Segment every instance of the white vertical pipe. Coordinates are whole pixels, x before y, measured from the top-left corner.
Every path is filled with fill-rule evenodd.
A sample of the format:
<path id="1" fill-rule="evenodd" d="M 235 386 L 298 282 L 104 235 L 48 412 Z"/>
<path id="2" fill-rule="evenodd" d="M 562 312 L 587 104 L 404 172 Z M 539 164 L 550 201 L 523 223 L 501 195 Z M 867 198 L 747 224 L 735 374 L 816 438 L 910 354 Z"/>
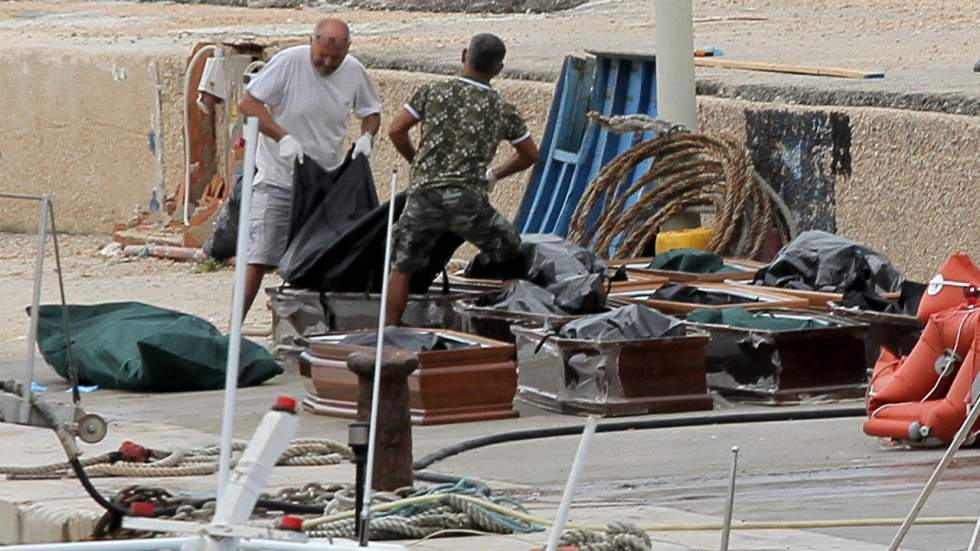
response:
<path id="1" fill-rule="evenodd" d="M 657 118 L 695 130 L 698 122 L 695 92 L 693 43 L 692 0 L 657 0 L 655 9 L 656 31 L 656 70 Z"/>
<path id="2" fill-rule="evenodd" d="M 382 286 L 376 348 L 376 356 L 373 377 L 371 411 L 369 419 L 369 437 L 361 516 L 361 525 L 360 543 L 363 548 L 369 539 L 370 509 L 372 494 L 373 474 L 376 445 L 378 407 L 380 396 L 380 385 L 384 336 L 389 278 L 389 268 L 392 245 L 392 238 L 398 174 L 397 167 L 392 173 L 390 189 L 385 252 L 382 270 Z"/>
<path id="3" fill-rule="evenodd" d="M 46 241 L 49 195 L 43 195 L 40 200 L 36 250 L 35 269 L 30 316 L 30 323 L 27 344 L 26 372 L 24 381 L 20 414 L 20 423 L 29 424 L 32 391 L 31 386 L 33 380 L 35 360 L 35 353 L 39 316 L 39 306 L 42 287 L 44 251 Z M 63 338 L 68 339 L 67 334 Z M 71 344 L 66 342 L 67 347 Z"/>
<path id="4" fill-rule="evenodd" d="M 235 406 L 240 360 L 241 340 L 244 306 L 244 282 L 247 260 L 252 192 L 259 127 L 257 118 L 249 117 L 246 121 L 244 130 L 245 150 L 236 253 L 235 277 L 228 350 L 220 448 L 217 500 L 220 504 L 229 479 L 230 471 L 231 448 L 233 437 Z"/>
<path id="5" fill-rule="evenodd" d="M 721 538 L 721 551 L 728 551 L 729 545 L 730 534 L 733 516 L 738 456 L 739 450 L 738 446 L 733 446 L 731 451 L 733 455 L 731 472 L 728 499 L 726 505 L 724 521 Z"/>
<path id="6" fill-rule="evenodd" d="M 573 464 L 568 477 L 556 519 L 551 531 L 546 551 L 556 551 L 559 542 L 567 520 L 575 488 L 585 464 L 588 450 L 597 426 L 597 417 L 590 415 L 587 420 Z"/>

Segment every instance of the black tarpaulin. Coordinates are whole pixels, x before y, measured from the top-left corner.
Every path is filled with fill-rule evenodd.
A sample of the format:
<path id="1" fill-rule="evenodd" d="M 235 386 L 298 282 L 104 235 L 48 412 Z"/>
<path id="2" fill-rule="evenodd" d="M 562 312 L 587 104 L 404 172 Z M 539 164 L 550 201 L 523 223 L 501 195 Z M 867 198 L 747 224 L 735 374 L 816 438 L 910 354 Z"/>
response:
<path id="1" fill-rule="evenodd" d="M 215 221 L 211 235 L 203 245 L 202 250 L 209 258 L 220 261 L 228 260 L 236 255 L 238 225 L 240 214 L 241 188 L 243 177 L 243 172 L 240 166 L 235 172 L 233 184 L 227 200 L 222 207 Z"/>
<path id="2" fill-rule="evenodd" d="M 315 258 L 317 271 L 300 280 L 286 281 L 293 287 L 332 292 L 381 292 L 388 211 L 389 203 L 384 203 L 356 221 L 345 233 L 332 239 L 320 241 L 310 251 L 311 258 Z M 410 285 L 410 292 L 416 294 L 426 293 L 437 275 L 441 272 L 463 240 L 454 234 L 447 232 L 438 238 L 427 268 L 413 275 Z M 404 192 L 395 197 L 395 218 L 396 222 L 404 207 L 408 197 Z"/>
<path id="3" fill-rule="evenodd" d="M 927 288 L 926 284 L 910 281 L 902 281 L 899 298 L 895 300 L 885 298 L 865 288 L 845 291 L 841 305 L 849 307 L 857 307 L 861 309 L 885 313 L 915 316 L 918 310 L 920 301 Z"/>
<path id="4" fill-rule="evenodd" d="M 853 289 L 867 288 L 879 294 L 898 291 L 903 278 L 883 255 L 867 247 L 842 237 L 822 231 L 807 231 L 785 246 L 771 263 L 756 274 L 753 284 L 774 287 L 840 293 Z"/>
<path id="5" fill-rule="evenodd" d="M 569 313 L 565 311 L 556 304 L 554 294 L 547 290 L 527 280 L 515 280 L 508 283 L 499 295 L 484 297 L 477 301 L 477 305 L 488 307 L 497 310 L 528 313 L 568 315 Z"/>
<path id="6" fill-rule="evenodd" d="M 603 311 L 606 304 L 606 295 L 607 289 L 605 277 L 601 274 L 592 273 L 570 277 L 548 286 L 547 291 L 553 294 L 555 305 L 567 312 L 577 314 L 593 313 Z"/>
<path id="7" fill-rule="evenodd" d="M 414 352 L 421 352 L 470 348 L 478 345 L 449 339 L 444 336 L 434 332 L 394 326 L 389 326 L 384 328 L 384 346 Z M 359 346 L 373 347 L 377 346 L 377 333 L 371 332 L 348 335 L 341 340 L 340 344 Z"/>
<path id="8" fill-rule="evenodd" d="M 651 299 L 686 303 L 709 305 L 718 305 L 741 304 L 751 302 L 758 302 L 758 299 L 728 293 L 702 290 L 696 287 L 680 284 L 668 283 L 656 290 L 650 297 Z"/>
<path id="9" fill-rule="evenodd" d="M 606 269 L 604 262 L 593 252 L 551 234 L 526 234 L 521 236 L 521 257 L 523 261 L 523 274 L 515 275 L 520 267 L 513 262 L 508 265 L 490 262 L 485 254 L 478 254 L 466 268 L 464 275 L 471 278 L 496 279 L 527 279 L 541 286 L 546 287 L 572 277 L 593 274 L 604 274 Z"/>
<path id="10" fill-rule="evenodd" d="M 334 242 L 362 218 L 378 206 L 378 200 L 368 160 L 362 154 L 348 159 L 337 171 L 326 171 L 307 155 L 303 164 L 295 164 L 288 244 L 279 266 L 281 275 L 286 282 L 295 286 L 309 286 L 325 268 L 321 252 L 324 244 Z"/>
<path id="11" fill-rule="evenodd" d="M 558 332 L 558 336 L 564 338 L 603 341 L 685 336 L 685 327 L 682 321 L 642 305 L 630 305 L 614 309 L 606 313 L 589 316 L 567 323 Z"/>

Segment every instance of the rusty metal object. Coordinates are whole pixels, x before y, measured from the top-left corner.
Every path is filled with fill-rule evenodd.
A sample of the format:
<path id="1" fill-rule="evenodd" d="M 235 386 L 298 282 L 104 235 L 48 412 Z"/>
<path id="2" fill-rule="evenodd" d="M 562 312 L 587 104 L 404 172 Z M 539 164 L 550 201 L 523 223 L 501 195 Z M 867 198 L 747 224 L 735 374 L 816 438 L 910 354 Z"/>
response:
<path id="1" fill-rule="evenodd" d="M 712 336 L 707 348 L 707 374 L 709 387 L 732 399 L 744 399 L 774 403 L 819 398 L 852 398 L 864 395 L 868 379 L 865 358 L 865 341 L 868 325 L 805 310 L 764 309 L 777 317 L 804 317 L 824 323 L 825 327 L 796 330 L 777 331 L 741 328 L 732 326 L 686 322 L 693 329 L 707 332 Z"/>
<path id="2" fill-rule="evenodd" d="M 510 418 L 519 415 L 512 405 L 517 385 L 517 371 L 514 359 L 514 345 L 447 330 L 436 330 L 438 334 L 446 338 L 476 345 L 468 348 L 422 352 L 417 353 L 419 368 L 408 377 L 411 419 L 413 424 L 426 425 Z M 303 403 L 305 408 L 315 413 L 344 418 L 357 417 L 358 379 L 346 368 L 347 356 L 353 352 L 374 353 L 368 348 L 339 343 L 346 336 L 362 331 L 309 337 L 309 347 L 300 356 L 300 374 L 307 378 L 307 396 Z"/>
<path id="3" fill-rule="evenodd" d="M 413 486 L 412 455 L 412 435 L 408 378 L 420 365 L 414 353 L 398 350 L 390 350 L 383 353 L 381 367 L 380 396 L 377 421 L 377 438 L 375 446 L 372 489 L 379 491 L 394 491 L 400 488 Z M 367 423 L 370 419 L 373 380 L 375 376 L 375 357 L 372 352 L 356 351 L 349 354 L 346 367 L 358 377 L 357 420 Z"/>
<path id="4" fill-rule="evenodd" d="M 550 336 L 546 329 L 514 326 L 519 367 L 518 396 L 521 400 L 549 410 L 565 413 L 596 413 L 609 416 L 705 410 L 711 410 L 714 404 L 707 391 L 705 372 L 705 348 L 708 342 L 707 334 L 693 333 L 686 336 L 599 342 Z"/>

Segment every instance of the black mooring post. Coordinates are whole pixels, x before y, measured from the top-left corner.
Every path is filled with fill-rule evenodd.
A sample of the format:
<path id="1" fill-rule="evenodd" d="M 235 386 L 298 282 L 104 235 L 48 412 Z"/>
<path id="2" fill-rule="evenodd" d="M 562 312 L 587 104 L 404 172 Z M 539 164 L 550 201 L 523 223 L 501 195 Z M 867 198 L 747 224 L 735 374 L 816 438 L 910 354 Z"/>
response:
<path id="1" fill-rule="evenodd" d="M 353 462 L 355 466 L 355 533 L 362 547 L 366 547 L 367 545 L 366 531 L 362 525 L 361 513 L 363 505 L 366 468 L 370 426 L 368 423 L 356 422 L 349 425 L 349 431 L 348 444 L 353 453 Z"/>

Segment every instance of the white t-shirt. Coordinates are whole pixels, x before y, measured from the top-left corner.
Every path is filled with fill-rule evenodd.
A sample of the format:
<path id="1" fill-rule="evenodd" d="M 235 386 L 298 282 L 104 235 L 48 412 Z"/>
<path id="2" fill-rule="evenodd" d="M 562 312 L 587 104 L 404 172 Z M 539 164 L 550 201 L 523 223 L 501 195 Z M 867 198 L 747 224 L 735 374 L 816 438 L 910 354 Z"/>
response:
<path id="1" fill-rule="evenodd" d="M 310 59 L 310 46 L 296 46 L 284 50 L 275 55 L 251 82 L 247 89 L 250 94 L 268 107 L 274 121 L 301 144 L 304 153 L 326 170 L 337 168 L 343 161 L 342 145 L 347 133 L 348 120 L 351 112 L 361 119 L 381 111 L 381 103 L 363 65 L 349 54 L 334 73 L 324 77 L 317 72 Z M 278 143 L 264 134 L 260 137 L 256 160 L 257 169 L 256 182 L 291 188 L 293 164 L 278 157 Z"/>

